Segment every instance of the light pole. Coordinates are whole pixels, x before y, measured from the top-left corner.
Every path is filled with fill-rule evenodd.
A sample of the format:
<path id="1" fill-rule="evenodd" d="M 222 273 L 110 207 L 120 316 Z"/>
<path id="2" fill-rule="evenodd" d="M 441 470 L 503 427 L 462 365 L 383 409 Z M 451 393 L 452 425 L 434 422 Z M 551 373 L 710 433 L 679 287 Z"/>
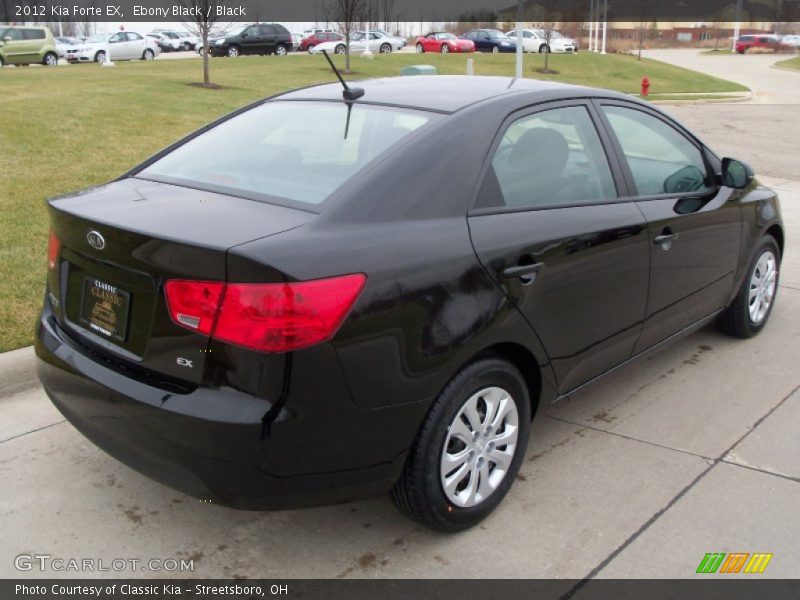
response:
<path id="1" fill-rule="evenodd" d="M 736 46 L 736 42 L 739 36 L 740 28 L 740 15 L 742 0 L 737 0 L 736 8 L 735 13 L 735 20 L 731 51 L 735 53 Z"/>
<path id="2" fill-rule="evenodd" d="M 519 79 L 522 78 L 523 72 L 523 24 L 522 20 L 523 14 L 523 0 L 518 0 L 517 3 L 516 38 L 516 51 L 515 74 L 515 78 Z"/>
<path id="3" fill-rule="evenodd" d="M 602 49 L 601 53 L 606 54 L 607 29 L 608 7 L 608 0 L 604 0 L 603 26 L 602 39 Z"/>

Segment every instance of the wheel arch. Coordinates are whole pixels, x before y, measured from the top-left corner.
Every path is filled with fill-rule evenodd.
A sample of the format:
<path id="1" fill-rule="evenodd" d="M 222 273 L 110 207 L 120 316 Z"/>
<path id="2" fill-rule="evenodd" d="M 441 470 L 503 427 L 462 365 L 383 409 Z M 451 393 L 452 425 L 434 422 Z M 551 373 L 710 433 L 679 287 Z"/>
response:
<path id="1" fill-rule="evenodd" d="M 782 258 L 784 253 L 784 245 L 785 241 L 783 229 L 779 223 L 774 223 L 765 230 L 765 235 L 771 235 L 777 242 Z"/>
<path id="2" fill-rule="evenodd" d="M 489 346 L 481 350 L 472 356 L 460 367 L 459 371 L 472 362 L 490 356 L 498 356 L 512 364 L 519 370 L 525 381 L 529 396 L 531 412 L 531 419 L 533 419 L 542 398 L 543 386 L 542 372 L 539 362 L 531 350 L 516 342 L 500 342 Z"/>

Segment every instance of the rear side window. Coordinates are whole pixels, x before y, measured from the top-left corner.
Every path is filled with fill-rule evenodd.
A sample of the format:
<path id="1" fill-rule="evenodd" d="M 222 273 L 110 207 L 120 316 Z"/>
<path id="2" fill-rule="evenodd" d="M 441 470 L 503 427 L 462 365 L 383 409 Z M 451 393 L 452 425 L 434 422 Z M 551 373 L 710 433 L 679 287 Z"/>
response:
<path id="1" fill-rule="evenodd" d="M 45 39 L 45 31 L 38 29 L 22 29 L 23 39 L 28 40 L 34 40 Z"/>
<path id="2" fill-rule="evenodd" d="M 655 195 L 669 193 L 701 192 L 708 190 L 705 163 L 698 147 L 677 130 L 660 119 L 639 110 L 615 106 L 605 106 L 603 109 L 619 142 L 627 162 L 639 195 Z"/>
<path id="3" fill-rule="evenodd" d="M 17 41 L 22 40 L 22 34 L 21 30 L 17 29 L 6 29 L 2 34 L 3 39 L 9 39 L 12 41 Z"/>
<path id="4" fill-rule="evenodd" d="M 137 176 L 278 203 L 304 205 L 308 208 L 321 204 L 339 187 L 361 170 L 377 156 L 419 128 L 440 116 L 415 110 L 353 104 L 349 116 L 347 106 L 340 102 L 276 101 L 263 104 L 225 122 L 186 143 L 140 172 Z"/>
<path id="5" fill-rule="evenodd" d="M 544 208 L 549 206 L 582 205 L 615 198 L 617 194 L 609 164 L 596 130 L 586 108 L 581 105 L 541 111 L 522 118 L 510 125 L 503 136 L 492 160 L 492 170 L 499 186 L 500 196 L 494 205 L 516 208 Z M 481 207 L 492 206 L 483 197 L 480 202 Z"/>

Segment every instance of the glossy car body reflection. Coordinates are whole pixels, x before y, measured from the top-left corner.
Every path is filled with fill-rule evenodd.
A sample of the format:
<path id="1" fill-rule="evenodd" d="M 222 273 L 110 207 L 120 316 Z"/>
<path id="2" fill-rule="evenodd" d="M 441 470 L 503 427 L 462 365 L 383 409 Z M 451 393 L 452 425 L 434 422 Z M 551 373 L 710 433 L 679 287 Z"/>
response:
<path id="1" fill-rule="evenodd" d="M 412 77 L 364 82 L 365 96 L 354 104 L 410 106 L 438 117 L 409 135 L 332 194 L 319 210 L 307 211 L 142 178 L 141 171 L 187 141 L 183 140 L 111 184 L 49 202 L 53 232 L 62 243 L 56 269 L 51 269 L 36 342 L 40 376 L 53 402 L 79 430 L 113 455 L 153 477 L 196 496 L 243 508 L 282 508 L 327 503 L 386 493 L 400 476 L 408 452 L 433 400 L 463 366 L 490 350 L 522 371 L 534 404 L 553 402 L 614 368 L 708 322 L 730 303 L 743 280 L 756 242 L 768 231 L 782 246 L 783 234 L 776 194 L 754 182 L 740 191 L 719 184 L 720 160 L 689 133 L 652 106 L 610 91 L 498 78 Z M 289 353 L 263 353 L 228 344 L 177 327 L 168 317 L 162 283 L 172 278 L 237 282 L 309 281 L 348 273 L 366 273 L 367 283 L 343 325 L 329 341 Z M 587 205 L 524 209 L 493 206 L 489 159 L 508 123 L 523 113 L 565 105 L 585 108 L 598 131 L 619 197 Z M 606 103 L 631 107 L 662 119 L 703 149 L 715 182 L 712 192 L 640 199 L 601 109 Z M 132 292 L 130 340 L 122 347 L 85 331 L 79 324 L 78 283 L 86 272 Z M 291 92 L 266 102 L 341 102 L 341 87 L 324 85 Z M 105 236 L 106 250 L 94 250 L 84 239 L 89 228 Z M 537 273 L 508 277 L 509 269 L 535 263 L 545 265 Z M 653 242 L 668 228 L 679 234 L 670 244 Z M 190 371 L 175 357 L 195 361 Z"/>

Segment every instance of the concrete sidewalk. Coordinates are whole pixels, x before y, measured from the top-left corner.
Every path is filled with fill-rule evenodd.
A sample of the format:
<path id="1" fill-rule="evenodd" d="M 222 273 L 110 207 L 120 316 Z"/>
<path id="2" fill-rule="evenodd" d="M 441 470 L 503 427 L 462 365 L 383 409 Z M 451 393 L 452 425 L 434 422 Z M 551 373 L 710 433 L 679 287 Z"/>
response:
<path id="1" fill-rule="evenodd" d="M 761 335 L 747 342 L 730 338 L 709 327 L 645 361 L 619 372 L 569 400 L 542 410 L 535 420 L 528 454 L 517 481 L 500 509 L 478 528 L 455 536 L 431 533 L 400 516 L 387 498 L 316 509 L 270 513 L 240 512 L 196 501 L 147 479 L 110 458 L 66 424 L 38 387 L 0 399 L 0 478 L 3 482 L 0 511 L 4 542 L 0 551 L 0 576 L 77 576 L 73 573 L 17 573 L 12 560 L 20 553 L 45 553 L 64 558 L 193 558 L 196 577 L 633 577 L 691 577 L 706 552 L 773 552 L 765 577 L 795 577 L 800 559 L 800 439 L 796 434 L 800 415 L 800 369 L 800 253 L 794 232 L 800 230 L 800 183 L 772 181 L 781 191 L 789 236 L 778 298 L 770 323 Z M 142 577 L 154 574 L 127 570 L 116 576 Z M 159 578 L 180 575 L 161 572 Z"/>

